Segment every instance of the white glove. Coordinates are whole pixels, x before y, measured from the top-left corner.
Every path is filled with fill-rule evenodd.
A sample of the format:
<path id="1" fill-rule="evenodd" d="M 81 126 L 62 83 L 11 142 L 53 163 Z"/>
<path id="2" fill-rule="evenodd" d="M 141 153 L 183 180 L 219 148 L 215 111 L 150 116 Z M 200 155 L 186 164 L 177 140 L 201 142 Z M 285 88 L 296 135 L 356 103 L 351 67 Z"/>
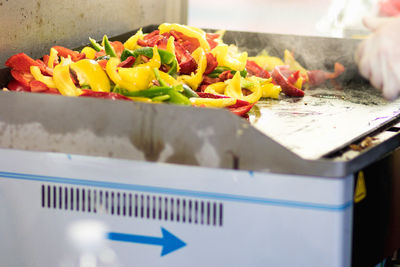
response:
<path id="1" fill-rule="evenodd" d="M 385 98 L 392 100 L 398 96 L 400 92 L 400 17 L 393 18 L 363 18 L 363 24 L 373 32 L 369 38 L 361 42 L 361 43 L 357 49 L 355 57 L 360 73 L 363 77 L 369 80 L 374 87 L 382 91 Z"/>

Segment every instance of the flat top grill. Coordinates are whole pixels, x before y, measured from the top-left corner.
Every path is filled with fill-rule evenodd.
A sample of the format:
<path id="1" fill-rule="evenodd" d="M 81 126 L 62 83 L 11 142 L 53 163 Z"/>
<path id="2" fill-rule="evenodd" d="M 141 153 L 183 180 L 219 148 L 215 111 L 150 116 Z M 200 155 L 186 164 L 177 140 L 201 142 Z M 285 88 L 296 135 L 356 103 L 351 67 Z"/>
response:
<path id="1" fill-rule="evenodd" d="M 295 58 L 309 70 L 318 69 L 332 71 L 335 62 L 342 63 L 347 70 L 338 78 L 336 83 L 328 82 L 318 87 L 306 90 L 304 98 L 297 98 L 283 97 L 279 100 L 268 100 L 259 102 L 250 118 L 251 124 L 256 128 L 274 140 L 305 159 L 318 159 L 345 147 L 357 140 L 399 118 L 400 108 L 400 99 L 392 102 L 385 100 L 379 91 L 374 88 L 358 74 L 358 69 L 353 59 L 359 40 L 316 37 L 238 32 L 228 32 L 224 37 L 224 41 L 238 46 L 254 56 L 264 49 L 271 55 L 282 57 L 284 48 L 294 52 Z"/>
<path id="2" fill-rule="evenodd" d="M 317 159 L 346 146 L 392 121 L 400 115 L 400 100 L 389 102 L 385 101 L 375 89 L 368 87 L 349 90 L 349 89 L 320 88 L 308 90 L 304 98 L 286 98 L 278 101 L 274 100 L 261 101 L 257 106 L 254 113 L 250 117 L 251 124 L 265 134 L 305 159 Z"/>
<path id="3" fill-rule="evenodd" d="M 294 51 L 295 58 L 308 69 L 332 70 L 334 62 L 341 62 L 346 68 L 345 73 L 341 75 L 336 84 L 327 83 L 317 88 L 307 90 L 304 98 L 282 97 L 278 100 L 262 100 L 256 105 L 247 121 L 225 110 L 188 107 L 173 105 L 157 105 L 97 99 L 74 98 L 36 94 L 0 92 L 0 148 L 6 148 L 81 154 L 94 156 L 173 163 L 207 167 L 252 170 L 281 173 L 337 177 L 343 177 L 368 165 L 400 145 L 400 139 L 396 133 L 374 146 L 346 159 L 329 156 L 359 139 L 380 131 L 384 131 L 400 119 L 400 99 L 393 102 L 385 101 L 379 92 L 371 87 L 368 82 L 361 78 L 353 61 L 353 54 L 358 42 L 354 40 L 316 37 L 308 37 L 229 31 L 224 36 L 224 42 L 235 44 L 253 56 L 265 48 L 272 56 L 282 56 L 284 48 Z M 0 69 L 0 86 L 6 85 L 9 75 L 8 69 Z M 110 39 L 124 41 L 137 31 L 133 31 Z M 143 27 L 144 32 L 151 32 L 156 26 Z"/>

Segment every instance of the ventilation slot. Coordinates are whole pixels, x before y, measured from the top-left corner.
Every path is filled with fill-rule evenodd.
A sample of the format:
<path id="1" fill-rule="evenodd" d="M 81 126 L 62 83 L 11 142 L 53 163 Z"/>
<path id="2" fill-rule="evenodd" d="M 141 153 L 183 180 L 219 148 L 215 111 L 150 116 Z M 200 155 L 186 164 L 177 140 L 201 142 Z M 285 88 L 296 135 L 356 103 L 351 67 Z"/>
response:
<path id="1" fill-rule="evenodd" d="M 42 208 L 95 214 L 98 213 L 137 219 L 150 220 L 167 221 L 179 223 L 204 225 L 215 226 L 223 226 L 223 203 L 215 202 L 187 198 L 162 196 L 158 195 L 146 194 L 87 188 L 50 185 L 43 184 L 41 187 L 41 204 Z"/>

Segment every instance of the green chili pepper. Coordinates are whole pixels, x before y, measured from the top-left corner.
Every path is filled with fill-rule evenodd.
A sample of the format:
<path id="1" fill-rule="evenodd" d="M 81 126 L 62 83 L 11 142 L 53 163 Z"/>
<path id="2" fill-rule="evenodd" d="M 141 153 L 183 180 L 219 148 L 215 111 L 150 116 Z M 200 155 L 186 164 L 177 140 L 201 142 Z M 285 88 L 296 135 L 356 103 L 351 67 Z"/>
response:
<path id="1" fill-rule="evenodd" d="M 169 91 L 173 89 L 170 87 L 153 87 L 145 90 L 135 91 L 125 91 L 121 92 L 123 95 L 133 97 L 144 97 L 153 98 L 157 96 L 160 96 L 168 94 Z"/>
<path id="2" fill-rule="evenodd" d="M 237 72 L 236 71 L 224 66 L 219 66 L 215 68 L 214 71 L 207 75 L 211 78 L 218 78 L 220 74 L 224 72 L 225 71 L 230 71 L 233 75 Z M 240 72 L 241 77 L 245 78 L 247 75 L 247 70 L 245 69 L 241 71 Z"/>
<path id="3" fill-rule="evenodd" d="M 151 99 L 153 102 L 162 102 L 170 99 L 170 95 L 163 95 L 161 96 L 157 96 Z"/>
<path id="4" fill-rule="evenodd" d="M 90 42 L 93 48 L 98 52 L 102 50 L 103 49 L 101 45 L 100 45 L 93 39 L 89 37 Z"/>
<path id="5" fill-rule="evenodd" d="M 168 73 L 169 75 L 173 75 L 176 74 L 177 70 L 177 61 L 175 55 L 165 50 L 159 49 L 158 50 L 160 57 L 162 65 L 163 64 L 169 65 L 168 66 L 170 67 Z M 136 58 L 141 55 L 143 55 L 149 58 L 153 58 L 153 48 L 151 47 L 143 47 L 133 51 L 126 49 L 122 52 L 121 57 L 121 61 L 127 60 L 126 59 L 130 56 L 132 56 Z"/>
<path id="6" fill-rule="evenodd" d="M 114 49 L 110 43 L 108 39 L 107 35 L 104 35 L 103 39 L 104 47 L 106 54 L 112 57 L 117 57 L 117 56 Z"/>
<path id="7" fill-rule="evenodd" d="M 172 103 L 182 105 L 191 105 L 191 103 L 189 99 L 187 97 L 180 93 L 174 90 L 172 90 L 167 94 L 169 94 L 171 98 L 170 97 L 169 103 Z"/>
<path id="8" fill-rule="evenodd" d="M 104 60 L 109 60 L 110 58 L 110 56 L 108 55 L 104 55 L 106 56 L 101 56 L 95 59 L 95 61 Z"/>
<path id="9" fill-rule="evenodd" d="M 154 98 L 160 96 L 168 95 L 169 97 L 168 103 L 170 103 L 182 105 L 191 105 L 191 103 L 189 99 L 185 96 L 179 92 L 174 89 L 174 87 L 153 87 L 146 90 L 144 90 L 132 92 L 126 91 L 120 93 L 124 95 L 131 97 L 145 97 L 153 99 Z"/>
<path id="10" fill-rule="evenodd" d="M 162 87 L 163 86 L 168 87 L 168 85 L 160 76 L 159 70 L 157 68 L 153 68 L 153 72 L 154 72 L 156 78 Z"/>
<path id="11" fill-rule="evenodd" d="M 178 92 L 183 93 L 184 91 L 183 84 L 177 84 L 179 85 L 175 85 L 171 88 Z"/>
<path id="12" fill-rule="evenodd" d="M 186 84 L 182 84 L 183 89 L 184 91 L 183 90 L 183 95 L 184 95 L 189 98 L 192 97 L 198 97 L 198 94 L 194 91 L 187 85 Z"/>

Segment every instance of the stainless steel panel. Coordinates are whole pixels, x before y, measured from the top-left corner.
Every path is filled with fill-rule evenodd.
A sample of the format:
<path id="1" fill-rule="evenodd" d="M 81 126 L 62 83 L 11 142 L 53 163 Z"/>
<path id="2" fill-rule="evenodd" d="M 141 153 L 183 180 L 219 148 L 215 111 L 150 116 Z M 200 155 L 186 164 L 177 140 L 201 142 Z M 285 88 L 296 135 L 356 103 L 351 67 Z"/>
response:
<path id="1" fill-rule="evenodd" d="M 187 0 L 148 1 L 144 0 L 125 0 L 101 1 L 89 0 L 85 1 L 73 0 L 62 0 L 58 1 L 44 0 L 25 1 L 21 0 L 0 0 L 0 65 L 4 67 L 4 63 L 9 56 L 22 51 L 35 58 L 47 54 L 52 45 L 61 45 L 72 48 L 88 43 L 88 36 L 99 40 L 105 33 L 109 36 L 115 36 L 147 24 L 159 24 L 165 22 L 187 23 Z"/>

